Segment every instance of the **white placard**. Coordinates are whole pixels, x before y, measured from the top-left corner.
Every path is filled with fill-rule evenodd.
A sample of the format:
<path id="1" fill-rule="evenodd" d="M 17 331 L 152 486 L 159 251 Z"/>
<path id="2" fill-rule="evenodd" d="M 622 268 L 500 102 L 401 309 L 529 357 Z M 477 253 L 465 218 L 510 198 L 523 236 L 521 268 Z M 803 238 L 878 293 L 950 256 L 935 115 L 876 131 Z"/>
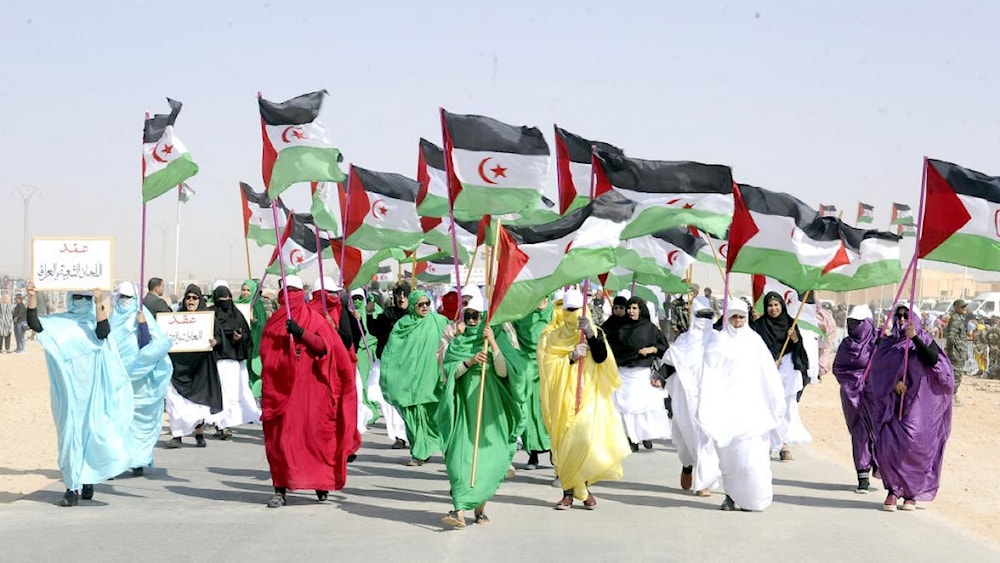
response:
<path id="1" fill-rule="evenodd" d="M 106 289 L 113 288 L 113 267 L 114 245 L 112 238 L 88 238 L 84 237 L 66 238 L 34 237 L 32 248 L 32 279 L 37 290 L 54 290 L 58 291 L 87 290 L 95 288 Z"/>
<path id="2" fill-rule="evenodd" d="M 241 312 L 249 326 L 252 322 L 252 307 L 250 303 L 242 303 L 240 304 L 235 304 L 235 308 Z"/>
<path id="3" fill-rule="evenodd" d="M 172 343 L 170 353 L 185 352 L 211 351 L 212 347 L 210 341 L 214 335 L 214 328 L 215 312 L 202 311 L 202 312 L 163 313 L 156 316 L 156 321 Z"/>

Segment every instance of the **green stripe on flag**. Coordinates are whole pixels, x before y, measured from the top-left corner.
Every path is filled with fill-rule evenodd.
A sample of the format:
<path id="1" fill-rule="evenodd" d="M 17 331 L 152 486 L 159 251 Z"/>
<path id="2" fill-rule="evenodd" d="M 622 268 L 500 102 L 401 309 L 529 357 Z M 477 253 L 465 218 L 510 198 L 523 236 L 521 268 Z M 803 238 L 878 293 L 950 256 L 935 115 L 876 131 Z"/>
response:
<path id="1" fill-rule="evenodd" d="M 299 145 L 286 148 L 279 152 L 271 173 L 270 184 L 268 188 L 268 196 L 275 199 L 287 188 L 296 183 L 319 181 L 342 182 L 347 178 L 338 165 L 341 154 L 339 149 L 330 147 L 316 147 Z"/>
<path id="2" fill-rule="evenodd" d="M 392 247 L 407 250 L 411 250 L 417 247 L 424 238 L 424 233 L 419 233 L 378 228 L 367 224 L 361 224 L 346 240 L 347 245 L 365 249 L 378 249 Z"/>
<path id="3" fill-rule="evenodd" d="M 509 213 L 520 213 L 538 206 L 541 197 L 539 192 L 532 189 L 524 188 L 485 186 L 463 183 L 461 192 L 456 199 L 454 211 L 456 217 L 461 220 L 472 219 L 478 219 L 484 215 L 501 215 Z"/>
<path id="4" fill-rule="evenodd" d="M 200 167 L 192 160 L 190 153 L 186 153 L 171 161 L 162 169 L 144 178 L 142 185 L 143 203 L 147 202 L 174 189 L 183 182 L 198 173 Z"/>
<path id="5" fill-rule="evenodd" d="M 421 203 L 417 207 L 417 211 L 420 216 L 438 218 L 448 216 L 449 212 L 447 198 L 433 195 L 427 194 Z"/>
<path id="6" fill-rule="evenodd" d="M 747 246 L 743 246 L 731 269 L 732 272 L 767 275 L 775 278 L 798 291 L 804 291 L 815 287 L 822 273 L 823 267 L 805 265 L 800 262 L 796 254 L 784 251 Z"/>
<path id="7" fill-rule="evenodd" d="M 270 245 L 276 245 L 276 237 L 274 229 L 262 228 L 261 226 L 251 223 L 249 226 L 246 239 L 254 241 L 259 246 Z"/>
<path id="8" fill-rule="evenodd" d="M 673 228 L 696 224 L 701 230 L 720 237 L 725 236 L 732 220 L 732 216 L 716 213 L 711 211 L 695 209 L 647 208 L 640 212 L 625 228 L 621 235 L 621 239 L 629 239 Z"/>
<path id="9" fill-rule="evenodd" d="M 992 271 L 1000 271 L 1000 242 L 994 239 L 981 236 L 957 232 L 948 238 L 924 258 L 928 260 L 950 263 L 966 266 L 981 270 Z"/>
<path id="10" fill-rule="evenodd" d="M 853 275 L 847 275 L 830 272 L 822 276 L 815 289 L 843 292 L 863 289 L 898 283 L 902 278 L 902 266 L 900 260 L 883 260 L 867 264 L 861 265 Z"/>

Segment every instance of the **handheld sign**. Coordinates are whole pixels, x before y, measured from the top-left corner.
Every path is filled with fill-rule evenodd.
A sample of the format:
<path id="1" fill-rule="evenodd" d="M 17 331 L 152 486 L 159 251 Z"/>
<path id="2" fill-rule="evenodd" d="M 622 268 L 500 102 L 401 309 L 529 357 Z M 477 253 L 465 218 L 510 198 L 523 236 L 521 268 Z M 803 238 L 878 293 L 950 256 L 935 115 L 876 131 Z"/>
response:
<path id="1" fill-rule="evenodd" d="M 171 353 L 210 351 L 213 347 L 210 341 L 213 337 L 215 314 L 209 311 L 201 311 L 199 312 L 161 313 L 156 317 L 156 321 L 166 335 L 172 341 Z"/>
<path id="2" fill-rule="evenodd" d="M 66 238 L 34 237 L 32 243 L 32 279 L 37 290 L 58 291 L 87 290 L 95 288 L 108 289 L 113 288 L 113 264 L 114 246 L 112 238 Z"/>

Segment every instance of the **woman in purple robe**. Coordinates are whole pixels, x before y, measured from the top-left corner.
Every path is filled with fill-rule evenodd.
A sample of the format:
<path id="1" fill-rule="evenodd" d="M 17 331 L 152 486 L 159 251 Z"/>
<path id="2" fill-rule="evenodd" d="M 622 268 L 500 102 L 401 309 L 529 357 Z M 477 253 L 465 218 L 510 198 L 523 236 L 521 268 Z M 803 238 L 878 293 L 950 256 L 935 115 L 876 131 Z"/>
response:
<path id="1" fill-rule="evenodd" d="M 857 493 L 866 494 L 870 490 L 870 473 L 873 468 L 873 440 L 870 417 L 873 406 L 873 398 L 869 387 L 865 393 L 864 378 L 865 372 L 875 347 L 876 339 L 876 329 L 870 308 L 865 304 L 853 307 L 847 319 L 847 335 L 838 348 L 833 364 L 832 370 L 839 384 L 843 411 L 852 442 L 854 461 L 858 480 Z"/>
<path id="2" fill-rule="evenodd" d="M 904 302 L 896 305 L 892 332 L 878 341 L 866 387 L 871 389 L 874 399 L 872 421 L 875 440 L 875 459 L 888 493 L 882 509 L 895 512 L 899 498 L 904 499 L 902 510 L 916 510 L 916 501 L 933 501 L 939 487 L 945 445 L 950 434 L 954 385 L 954 373 L 949 360 L 921 326 L 919 313 Z"/>

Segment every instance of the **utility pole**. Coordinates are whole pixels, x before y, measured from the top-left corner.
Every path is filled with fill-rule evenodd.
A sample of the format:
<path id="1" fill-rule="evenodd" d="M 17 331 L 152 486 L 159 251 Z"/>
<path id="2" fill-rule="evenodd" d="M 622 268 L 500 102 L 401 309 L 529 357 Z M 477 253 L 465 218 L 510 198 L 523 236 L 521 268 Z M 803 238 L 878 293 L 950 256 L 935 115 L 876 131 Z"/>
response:
<path id="1" fill-rule="evenodd" d="M 29 230 L 29 209 L 31 197 L 39 191 L 35 186 L 24 186 L 18 187 L 17 191 L 22 198 L 23 202 L 23 274 L 26 279 L 31 279 L 30 265 Z"/>

